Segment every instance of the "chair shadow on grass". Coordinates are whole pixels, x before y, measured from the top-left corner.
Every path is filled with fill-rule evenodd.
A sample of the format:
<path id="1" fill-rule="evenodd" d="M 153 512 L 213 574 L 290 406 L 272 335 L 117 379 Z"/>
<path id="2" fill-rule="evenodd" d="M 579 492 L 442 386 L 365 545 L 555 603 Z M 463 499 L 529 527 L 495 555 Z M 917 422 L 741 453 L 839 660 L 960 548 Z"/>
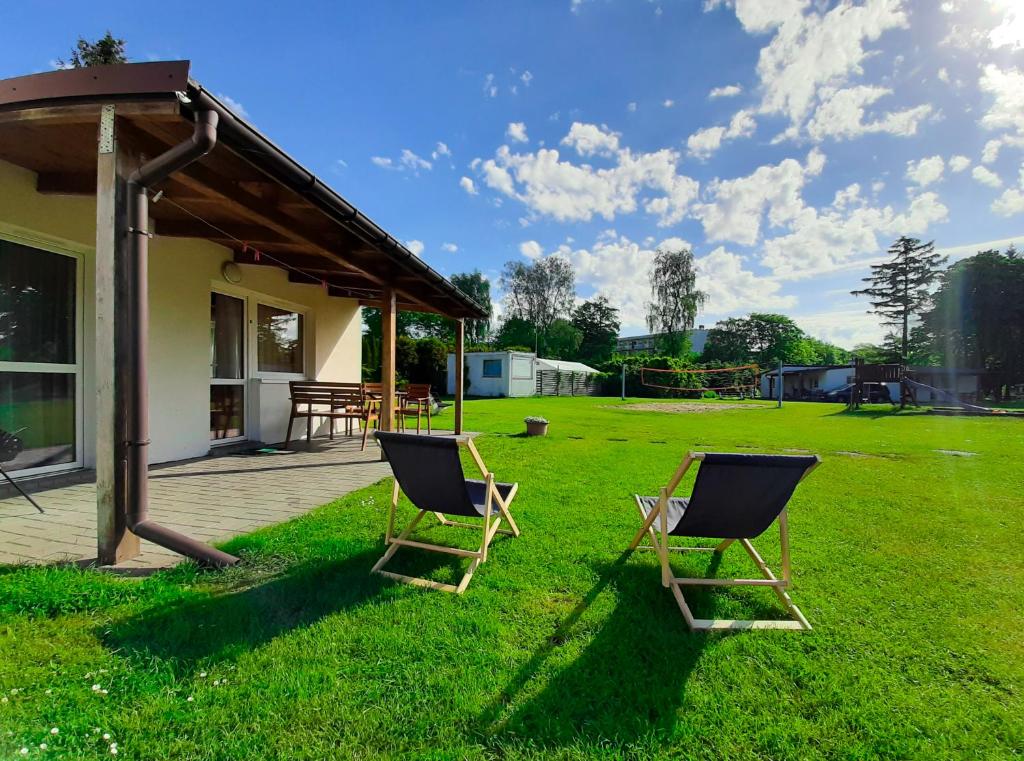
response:
<path id="1" fill-rule="evenodd" d="M 689 631 L 670 592 L 660 585 L 660 569 L 649 562 L 626 562 L 632 555 L 626 551 L 615 562 L 595 566 L 601 579 L 479 717 L 479 731 L 496 749 L 519 743 L 536 748 L 548 749 L 589 744 L 628 746 L 643 738 L 666 738 L 671 734 L 692 677 L 705 650 L 725 637 L 745 635 Z M 559 648 L 572 645 L 573 629 L 597 598 L 608 589 L 616 596 L 615 606 L 574 661 L 552 675 L 538 693 L 531 690 L 531 683 L 551 667 L 545 666 Z M 692 587 L 686 597 L 695 610 L 711 614 L 716 606 L 715 595 L 721 592 Z M 744 606 L 763 616 L 771 607 L 744 599 Z M 717 569 L 720 556 L 710 558 L 706 573 L 711 576 Z"/>
<path id="2" fill-rule="evenodd" d="M 130 659 L 163 661 L 177 673 L 190 673 L 196 665 L 233 660 L 282 635 L 311 626 L 332 614 L 354 609 L 385 593 L 390 582 L 368 572 L 380 554 L 379 547 L 338 559 L 314 559 L 287 568 L 283 573 L 242 588 L 232 587 L 229 576 L 224 579 L 226 591 L 169 604 L 159 604 L 134 617 L 104 628 L 102 638 L 107 647 Z"/>

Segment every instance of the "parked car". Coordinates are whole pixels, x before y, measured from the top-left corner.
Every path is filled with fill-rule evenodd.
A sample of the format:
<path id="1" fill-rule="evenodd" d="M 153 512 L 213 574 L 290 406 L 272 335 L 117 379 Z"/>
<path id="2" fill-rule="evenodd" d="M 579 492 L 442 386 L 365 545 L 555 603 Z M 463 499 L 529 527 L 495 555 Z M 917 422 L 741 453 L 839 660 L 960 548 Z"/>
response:
<path id="1" fill-rule="evenodd" d="M 863 394 L 860 402 L 873 403 L 893 403 L 888 386 L 883 383 L 868 382 L 863 384 Z M 849 404 L 851 395 L 855 386 L 852 382 L 827 392 L 824 396 L 824 401 Z"/>

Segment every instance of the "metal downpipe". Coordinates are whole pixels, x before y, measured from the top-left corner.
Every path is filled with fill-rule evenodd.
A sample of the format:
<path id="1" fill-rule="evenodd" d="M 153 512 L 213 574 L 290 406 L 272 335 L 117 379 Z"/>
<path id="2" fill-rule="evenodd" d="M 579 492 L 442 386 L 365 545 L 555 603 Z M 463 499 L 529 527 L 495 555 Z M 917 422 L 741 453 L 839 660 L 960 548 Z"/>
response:
<path id="1" fill-rule="evenodd" d="M 190 138 L 144 164 L 129 177 L 127 184 L 127 212 L 131 277 L 130 297 L 125 322 L 129 331 L 130 357 L 117 357 L 117 363 L 129 371 L 118 375 L 131 378 L 126 404 L 127 439 L 125 449 L 128 528 L 136 535 L 206 565 L 224 567 L 237 564 L 238 558 L 153 522 L 148 516 L 148 450 L 149 442 L 148 345 L 149 311 L 148 282 L 148 188 L 205 155 L 217 144 L 218 115 L 214 110 L 196 113 L 194 133 Z"/>

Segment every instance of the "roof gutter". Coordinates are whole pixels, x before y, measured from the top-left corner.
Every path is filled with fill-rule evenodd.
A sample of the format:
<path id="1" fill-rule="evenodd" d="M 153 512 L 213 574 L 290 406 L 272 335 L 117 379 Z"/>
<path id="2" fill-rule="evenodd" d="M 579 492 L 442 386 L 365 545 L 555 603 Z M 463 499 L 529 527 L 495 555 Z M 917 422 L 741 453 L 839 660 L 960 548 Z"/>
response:
<path id="1" fill-rule="evenodd" d="M 148 515 L 148 449 L 149 443 L 148 346 L 149 308 L 148 283 L 148 188 L 210 152 L 217 143 L 218 114 L 215 110 L 196 112 L 194 131 L 190 138 L 144 164 L 129 177 L 127 184 L 129 265 L 131 274 L 127 314 L 123 323 L 129 335 L 127 357 L 117 354 L 117 376 L 128 379 L 126 414 L 127 440 L 125 445 L 127 500 L 126 522 L 132 533 L 206 565 L 224 567 L 237 564 L 238 558 L 153 522 Z"/>
<path id="2" fill-rule="evenodd" d="M 239 155 L 265 171 L 288 188 L 310 201 L 330 217 L 369 244 L 386 251 L 409 271 L 424 277 L 467 308 L 476 318 L 487 319 L 487 313 L 480 305 L 396 240 L 269 140 L 249 125 L 235 116 L 228 108 L 196 82 L 190 80 L 186 93 L 187 101 L 182 105 L 194 113 L 209 111 L 218 114 L 221 141 L 234 147 Z"/>

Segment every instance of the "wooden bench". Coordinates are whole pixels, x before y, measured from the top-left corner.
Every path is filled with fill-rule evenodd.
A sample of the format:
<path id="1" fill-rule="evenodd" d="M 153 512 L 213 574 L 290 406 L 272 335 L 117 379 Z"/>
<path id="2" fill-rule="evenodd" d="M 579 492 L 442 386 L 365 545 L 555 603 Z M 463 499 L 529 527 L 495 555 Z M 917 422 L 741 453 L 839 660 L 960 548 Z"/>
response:
<path id="1" fill-rule="evenodd" d="M 290 445 L 294 420 L 305 416 L 307 431 L 307 442 L 311 442 L 313 429 L 312 422 L 314 418 L 326 419 L 330 420 L 329 439 L 334 440 L 334 420 L 346 420 L 346 435 L 352 435 L 352 421 L 363 421 L 363 433 L 362 450 L 366 448 L 370 423 L 378 417 L 377 405 L 367 402 L 361 383 L 342 383 L 319 381 L 290 381 L 289 385 L 290 389 L 291 409 L 285 443 L 285 449 Z"/>

